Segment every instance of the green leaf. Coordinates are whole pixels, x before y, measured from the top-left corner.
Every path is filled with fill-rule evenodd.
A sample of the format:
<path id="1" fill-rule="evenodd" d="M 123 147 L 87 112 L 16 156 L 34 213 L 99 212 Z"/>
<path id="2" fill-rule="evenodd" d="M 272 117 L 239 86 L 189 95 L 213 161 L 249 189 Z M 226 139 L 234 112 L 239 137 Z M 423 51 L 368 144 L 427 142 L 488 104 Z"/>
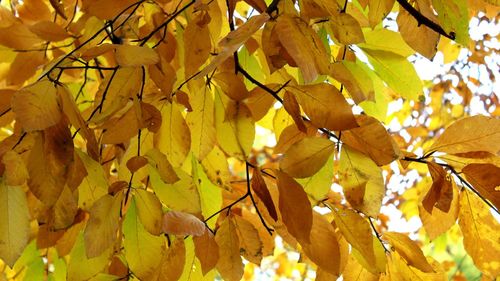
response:
<path id="1" fill-rule="evenodd" d="M 423 84 L 414 67 L 405 57 L 388 52 L 367 49 L 363 49 L 378 76 L 384 80 L 388 85 L 391 88 L 398 94 L 404 98 L 411 100 L 418 100 L 419 96 L 423 93 Z"/>

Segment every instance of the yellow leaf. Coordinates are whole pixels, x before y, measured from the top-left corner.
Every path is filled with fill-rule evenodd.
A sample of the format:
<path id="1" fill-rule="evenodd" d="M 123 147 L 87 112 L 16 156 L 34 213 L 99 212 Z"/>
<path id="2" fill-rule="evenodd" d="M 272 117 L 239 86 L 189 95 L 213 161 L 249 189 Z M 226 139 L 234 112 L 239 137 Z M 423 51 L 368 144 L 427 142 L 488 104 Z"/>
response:
<path id="1" fill-rule="evenodd" d="M 309 201 L 307 195 L 300 184 L 287 174 L 280 171 L 276 171 L 277 179 L 277 183 L 279 191 L 279 208 L 283 222 L 285 225 L 289 233 L 295 237 L 300 243 L 310 243 L 310 235 L 313 222 L 313 212 Z"/>
<path id="2" fill-rule="evenodd" d="M 369 272 L 359 263 L 353 255 L 350 255 L 346 266 L 342 274 L 343 278 L 343 280 L 348 281 L 379 281 L 379 276 Z"/>
<path id="3" fill-rule="evenodd" d="M 212 47 L 212 41 L 210 37 L 211 34 L 209 30 L 206 18 L 209 15 L 204 13 L 199 13 L 189 22 L 184 31 L 183 36 L 183 41 L 189 43 L 185 44 L 184 61 L 186 78 L 192 75 L 208 60 Z"/>
<path id="4" fill-rule="evenodd" d="M 123 197 L 123 193 L 119 193 L 117 196 L 105 195 L 95 202 L 90 209 L 90 217 L 84 232 L 86 255 L 89 258 L 97 257 L 103 254 L 115 242 L 118 228 L 119 226 L 119 221 L 121 205 Z"/>
<path id="5" fill-rule="evenodd" d="M 399 95 L 404 98 L 411 100 L 418 100 L 418 98 L 423 92 L 423 87 L 422 82 L 417 73 L 413 64 L 412 64 L 404 57 L 392 52 L 369 49 L 363 49 L 378 76 L 384 80 L 390 88 L 391 88 Z"/>
<path id="6" fill-rule="evenodd" d="M 372 217 L 377 217 L 380 210 L 385 192 L 385 187 L 381 169 L 371 159 L 360 153 L 343 144 L 340 158 L 339 177 L 339 181 L 343 188 L 347 201 L 355 208 Z"/>
<path id="7" fill-rule="evenodd" d="M 185 119 L 184 119 L 177 104 L 172 104 L 166 101 L 161 110 L 162 120 L 162 124 L 159 131 L 155 136 L 155 147 L 167 156 L 168 161 L 172 164 L 173 167 L 178 167 L 182 165 L 188 154 L 191 143 L 191 138 L 190 131 Z M 193 137 L 193 142 L 197 140 Z"/>
<path id="8" fill-rule="evenodd" d="M 60 102 L 54 83 L 46 79 L 40 81 L 23 88 L 14 94 L 12 101 L 12 109 L 15 114 L 17 119 L 21 124 L 25 130 L 29 132 L 37 130 L 42 130 L 58 123 L 62 115 Z"/>
<path id="9" fill-rule="evenodd" d="M 131 204 L 128 209 L 122 226 L 124 238 L 123 244 L 126 260 L 131 271 L 133 271 L 135 276 L 140 279 L 148 279 L 158 266 L 165 249 L 165 239 L 161 236 L 155 236 L 146 231 L 139 219 L 136 206 L 136 200 L 133 196 Z"/>
<path id="10" fill-rule="evenodd" d="M 102 166 L 88 155 L 80 150 L 79 149 L 75 149 L 78 156 L 81 160 L 86 170 L 88 175 L 84 179 L 81 184 L 78 188 L 79 194 L 79 201 L 78 206 L 84 210 L 88 210 L 94 203 L 96 201 L 103 196 L 108 193 L 108 184 L 106 176 Z"/>
<path id="11" fill-rule="evenodd" d="M 211 231 L 206 228 L 202 236 L 194 236 L 193 240 L 195 247 L 195 253 L 201 264 L 202 271 L 203 275 L 205 275 L 216 266 L 219 258 L 219 247 L 216 242 L 214 236 Z"/>
<path id="12" fill-rule="evenodd" d="M 12 268 L 28 243 L 30 234 L 30 217 L 26 195 L 20 186 L 7 186 L 3 179 L 0 179 L 0 257 L 6 264 Z"/>
<path id="13" fill-rule="evenodd" d="M 335 149 L 334 143 L 328 139 L 316 137 L 307 137 L 292 145 L 285 153 L 284 157 L 280 160 L 280 169 L 293 177 L 300 178 L 310 177 L 319 171 L 325 164 L 332 155 Z"/>
<path id="14" fill-rule="evenodd" d="M 422 251 L 418 245 L 414 242 L 406 235 L 400 233 L 394 232 L 384 232 L 384 238 L 388 239 L 390 244 L 395 248 L 396 252 L 404 258 L 409 265 L 414 267 L 423 272 L 431 273 L 435 271 L 434 270 L 425 257 Z"/>
<path id="15" fill-rule="evenodd" d="M 150 166 L 149 171 L 151 183 L 153 189 L 161 202 L 174 210 L 196 214 L 201 212 L 200 197 L 192 178 L 192 177 L 182 170 L 178 169 L 175 169 L 176 174 L 180 179 L 174 183 L 170 184 L 165 183 L 161 178 L 161 176 L 157 170 Z"/>
<path id="16" fill-rule="evenodd" d="M 348 91 L 349 94 L 356 104 L 359 104 L 365 100 L 372 101 L 375 99 L 375 91 L 373 82 L 371 78 L 357 63 L 344 60 L 341 62 L 332 63 L 330 75 L 336 80 L 342 83 Z"/>
<path id="17" fill-rule="evenodd" d="M 112 246 L 106 250 L 100 255 L 96 257 L 92 258 L 88 258 L 86 254 L 84 238 L 82 232 L 78 232 L 74 234 L 76 235 L 76 243 L 73 239 L 74 245 L 69 255 L 72 256 L 67 266 L 67 276 L 68 280 L 72 280 L 79 281 L 87 280 L 102 271 L 108 265 L 110 257 L 113 252 Z"/>
<path id="18" fill-rule="evenodd" d="M 305 253 L 319 268 L 337 276 L 340 274 L 341 260 L 341 253 L 338 240 L 333 227 L 323 216 L 313 211 L 313 219 L 312 228 L 310 234 L 310 243 L 305 242 L 301 242 Z"/>
<path id="19" fill-rule="evenodd" d="M 389 257 L 388 263 L 387 274 L 388 280 L 414 281 L 426 280 L 433 281 L 443 281 L 448 280 L 445 272 L 433 273 L 435 272 L 424 272 L 406 263 L 397 252 L 393 252 Z"/>
<path id="20" fill-rule="evenodd" d="M 203 77 L 211 72 L 221 64 L 243 45 L 259 28 L 271 18 L 267 13 L 262 13 L 262 14 L 254 16 L 250 18 L 242 25 L 237 29 L 231 32 L 218 43 L 218 47 L 222 50 L 211 60 L 211 62 L 197 74 L 197 77 Z"/>
<path id="21" fill-rule="evenodd" d="M 146 153 L 146 157 L 151 165 L 153 167 L 157 169 L 158 173 L 163 181 L 168 184 L 172 184 L 176 182 L 180 179 L 177 175 L 174 169 L 168 160 L 166 156 L 157 149 L 153 148 Z"/>
<path id="22" fill-rule="evenodd" d="M 368 16 L 370 27 L 373 28 L 379 24 L 389 13 L 391 11 L 394 4 L 395 0 L 369 0 L 369 7 Z"/>
<path id="23" fill-rule="evenodd" d="M 352 247 L 360 253 L 358 256 L 362 258 L 369 267 L 367 270 L 375 274 L 379 269 L 377 267 L 373 244 L 373 237 L 371 228 L 368 222 L 358 214 L 350 210 L 334 209 L 334 215 L 335 223 L 339 228 L 343 235 Z M 386 269 L 383 267 L 382 271 Z"/>
<path id="24" fill-rule="evenodd" d="M 138 66 L 155 64 L 159 62 L 160 60 L 159 56 L 156 51 L 148 47 L 131 45 L 117 45 L 115 54 L 116 62 L 121 66 Z"/>
<path id="25" fill-rule="evenodd" d="M 374 29 L 376 30 L 366 29 L 364 30 L 364 34 L 366 41 L 365 43 L 359 44 L 359 47 L 367 50 L 371 50 L 389 52 L 403 57 L 407 57 L 415 53 L 404 41 L 400 34 L 400 33 L 385 28 L 383 29 Z"/>
<path id="26" fill-rule="evenodd" d="M 352 112 L 351 106 L 347 102 L 343 95 L 332 85 L 324 83 L 311 85 L 293 86 L 287 87 L 287 90 L 293 93 L 296 97 L 303 110 L 310 119 L 312 124 L 318 127 L 324 127 L 331 130 L 344 130 L 353 128 L 358 126 Z"/>
<path id="27" fill-rule="evenodd" d="M 201 236 L 205 231 L 205 224 L 201 220 L 194 216 L 190 214 L 177 211 L 169 211 L 163 216 L 162 227 L 163 232 L 174 235 L 180 235 L 184 236 L 188 235 L 197 236 Z"/>
<path id="28" fill-rule="evenodd" d="M 220 94 L 216 94 L 215 101 L 215 123 L 218 143 L 223 151 L 232 156 L 241 160 L 245 160 L 250 153 L 254 141 L 255 131 L 255 125 L 250 112 L 244 103 L 235 102 Z"/>
<path id="29" fill-rule="evenodd" d="M 365 42 L 365 39 L 359 23 L 354 17 L 347 13 L 340 13 L 332 17 L 330 22 L 333 33 L 336 39 L 342 44 L 347 45 L 361 43 Z"/>
<path id="30" fill-rule="evenodd" d="M 363 153 L 368 156 L 379 166 L 386 165 L 399 158 L 401 153 L 396 143 L 387 131 L 381 122 L 372 117 L 364 115 L 359 115 L 356 119 L 360 127 L 355 128 L 342 132 L 342 141 L 351 147 Z"/>
<path id="31" fill-rule="evenodd" d="M 459 225 L 464 238 L 464 248 L 471 257 L 475 265 L 486 275 L 492 278 L 500 275 L 500 263 L 499 259 L 500 247 L 498 241 L 500 241 L 500 224 L 492 215 L 489 208 L 475 195 L 466 189 L 463 189 L 460 195 Z"/>
<path id="32" fill-rule="evenodd" d="M 239 239 L 236 231 L 236 227 L 231 217 L 227 217 L 220 226 L 215 236 L 215 240 L 219 248 L 219 258 L 216 267 L 222 278 L 228 281 L 239 281 L 243 276 L 243 264 L 240 255 Z"/>
<path id="33" fill-rule="evenodd" d="M 188 113 L 186 119 L 191 131 L 191 150 L 198 160 L 203 160 L 213 148 L 216 142 L 216 137 L 214 107 L 214 101 L 212 91 L 207 87 L 203 87 L 203 89 L 194 92 L 190 97 L 190 102 L 193 108 L 192 112 Z"/>
<path id="34" fill-rule="evenodd" d="M 319 37 L 314 30 L 307 25 L 301 18 L 283 14 L 277 20 L 275 31 L 282 45 L 293 59 L 300 69 L 306 83 L 309 83 L 313 81 L 321 74 L 328 74 L 328 67 L 330 60 L 322 43 Z"/>
<path id="35" fill-rule="evenodd" d="M 247 220 L 240 216 L 233 216 L 234 223 L 239 240 L 240 246 L 240 252 L 243 257 L 247 260 L 254 263 L 259 266 L 263 257 L 262 248 L 263 248 L 263 244 L 259 236 L 257 229 Z"/>
<path id="36" fill-rule="evenodd" d="M 476 115 L 477 116 L 468 117 L 461 119 L 451 124 L 426 151 L 428 153 L 434 151 L 438 151 L 452 154 L 463 153 L 478 151 L 485 151 L 496 155 L 500 150 L 500 119 L 486 116 Z"/>
<path id="37" fill-rule="evenodd" d="M 20 155 L 14 151 L 10 150 L 5 153 L 2 158 L 2 164 L 5 165 L 4 177 L 6 185 L 15 186 L 23 185 L 29 177 L 28 171 L 24 162 Z"/>
<path id="38" fill-rule="evenodd" d="M 30 26 L 29 25 L 29 30 L 35 34 L 42 39 L 48 41 L 55 41 L 53 42 L 61 41 L 71 36 L 68 33 L 64 28 L 57 24 L 53 22 L 49 21 L 40 21 Z"/>
<path id="39" fill-rule="evenodd" d="M 142 224 L 147 231 L 153 235 L 158 235 L 161 233 L 162 223 L 162 208 L 161 203 L 156 195 L 152 193 L 142 189 L 137 189 L 134 194 L 137 209 L 137 213 L 140 220 Z"/>
<path id="40" fill-rule="evenodd" d="M 226 156 L 222 150 L 218 146 L 214 146 L 213 150 L 201 161 L 201 163 L 205 172 L 212 183 L 227 190 L 231 190 L 231 173 L 228 166 L 228 160 Z"/>

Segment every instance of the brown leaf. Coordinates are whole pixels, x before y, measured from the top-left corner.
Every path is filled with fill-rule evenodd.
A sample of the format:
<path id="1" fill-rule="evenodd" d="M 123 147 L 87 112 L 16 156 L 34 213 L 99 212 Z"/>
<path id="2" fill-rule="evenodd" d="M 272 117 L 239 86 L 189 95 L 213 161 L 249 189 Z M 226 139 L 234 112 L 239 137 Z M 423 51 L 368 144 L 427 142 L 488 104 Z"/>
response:
<path id="1" fill-rule="evenodd" d="M 444 212 L 448 212 L 450 208 L 453 197 L 453 189 L 450 176 L 446 172 L 443 167 L 438 164 L 434 162 L 428 162 L 427 164 L 433 181 L 432 185 L 422 202 L 425 209 L 431 214 L 434 206 Z"/>
<path id="2" fill-rule="evenodd" d="M 307 129 L 302 118 L 300 107 L 294 95 L 287 91 L 286 90 L 283 101 L 283 106 L 293 119 L 296 125 L 299 130 L 305 133 Z"/>
<path id="3" fill-rule="evenodd" d="M 252 189 L 258 197 L 264 204 L 271 217 L 272 217 L 276 222 L 278 218 L 275 207 L 274 202 L 273 202 L 269 191 L 262 175 L 259 168 L 255 168 L 251 182 L 251 187 Z"/>
<path id="4" fill-rule="evenodd" d="M 126 165 L 127 167 L 132 173 L 138 170 L 147 164 L 148 164 L 148 159 L 143 156 L 134 156 L 127 161 Z"/>
<path id="5" fill-rule="evenodd" d="M 466 165 L 462 170 L 465 175 L 467 179 L 480 194 L 484 197 L 490 201 L 500 210 L 500 188 L 499 190 L 500 182 L 500 168 L 494 165 L 490 164 L 473 164 Z"/>
<path id="6" fill-rule="evenodd" d="M 286 226 L 289 233 L 293 235 L 300 243 L 309 243 L 311 230 L 313 221 L 313 212 L 307 195 L 300 184 L 287 174 L 280 171 L 276 171 L 278 190 L 279 188 L 279 208 L 283 222 Z"/>

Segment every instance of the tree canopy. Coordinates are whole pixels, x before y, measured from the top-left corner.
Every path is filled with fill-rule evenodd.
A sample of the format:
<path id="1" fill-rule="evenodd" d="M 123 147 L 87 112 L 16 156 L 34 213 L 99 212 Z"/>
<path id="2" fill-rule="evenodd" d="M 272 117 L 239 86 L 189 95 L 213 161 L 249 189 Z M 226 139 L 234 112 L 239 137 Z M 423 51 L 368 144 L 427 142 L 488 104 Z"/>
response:
<path id="1" fill-rule="evenodd" d="M 496 0 L 129 0 L 9 0 L 0 4 L 0 280 L 215 280 L 267 280 L 277 277 L 312 280 L 459 280 L 496 280 L 500 275 L 500 159 L 499 54 L 498 40 L 500 2 Z M 415 65 L 431 62 L 441 68 L 430 81 L 422 80 Z M 417 222 L 415 230 L 396 220 Z"/>

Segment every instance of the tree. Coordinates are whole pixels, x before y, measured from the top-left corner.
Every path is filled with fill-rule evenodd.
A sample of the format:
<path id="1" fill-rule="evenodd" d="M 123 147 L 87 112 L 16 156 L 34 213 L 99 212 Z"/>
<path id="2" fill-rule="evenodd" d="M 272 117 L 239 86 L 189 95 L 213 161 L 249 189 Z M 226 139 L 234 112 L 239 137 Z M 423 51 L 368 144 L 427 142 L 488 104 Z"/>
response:
<path id="1" fill-rule="evenodd" d="M 500 229 L 498 219 L 500 200 L 500 128 L 498 95 L 481 87 L 498 77 L 498 67 L 490 63 L 499 57 L 490 34 L 476 40 L 469 38 L 469 20 L 498 26 L 499 1 L 492 0 L 456 1 L 356 0 L 350 1 L 284 0 L 204 1 L 130 0 L 3 1 L 0 7 L 0 78 L 2 135 L 0 145 L 0 263 L 4 280 L 212 280 L 218 275 L 225 280 L 249 279 L 264 257 L 281 265 L 274 274 L 288 275 L 287 268 L 298 267 L 304 276 L 313 272 L 318 280 L 414 280 L 438 280 L 482 277 L 490 281 L 500 276 Z M 424 84 L 410 60 L 431 60 L 438 51 L 448 65 L 447 72 Z M 391 220 L 382 207 L 397 207 L 406 218 L 418 217 L 423 226 L 416 234 L 390 229 Z M 287 250 L 300 252 L 300 265 L 274 252 L 276 236 L 281 237 Z M 490 74 L 486 79 L 466 70 L 475 67 Z M 456 60 L 462 47 L 468 55 Z M 456 260 L 446 262 L 443 252 Z M 437 250 L 447 244 L 447 252 Z"/>

